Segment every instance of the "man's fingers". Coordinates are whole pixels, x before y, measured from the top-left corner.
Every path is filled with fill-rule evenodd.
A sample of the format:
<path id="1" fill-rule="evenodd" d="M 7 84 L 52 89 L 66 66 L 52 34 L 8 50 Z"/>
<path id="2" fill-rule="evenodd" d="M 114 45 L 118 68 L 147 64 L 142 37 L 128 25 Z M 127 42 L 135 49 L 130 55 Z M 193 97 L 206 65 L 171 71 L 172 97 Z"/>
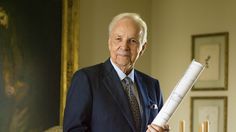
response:
<path id="1" fill-rule="evenodd" d="M 163 129 L 162 128 L 157 126 L 158 125 L 150 124 L 152 125 L 148 125 L 148 130 L 150 130 L 146 132 L 163 132 Z"/>
<path id="2" fill-rule="evenodd" d="M 154 124 L 151 124 L 152 127 L 157 130 L 160 131 L 162 130 L 162 128 Z"/>
<path id="3" fill-rule="evenodd" d="M 148 129 L 149 131 L 147 132 L 156 132 L 158 130 L 158 132 L 159 132 L 159 128 L 157 129 L 156 130 L 155 126 L 151 125 L 148 125 Z"/>
<path id="4" fill-rule="evenodd" d="M 163 128 L 158 126 L 154 124 L 149 125 L 147 126 L 148 128 L 146 132 L 169 132 L 170 130 L 169 125 L 168 124 L 163 126 Z"/>
<path id="5" fill-rule="evenodd" d="M 164 125 L 163 131 L 165 132 L 169 132 L 170 130 L 170 128 L 168 124 Z"/>

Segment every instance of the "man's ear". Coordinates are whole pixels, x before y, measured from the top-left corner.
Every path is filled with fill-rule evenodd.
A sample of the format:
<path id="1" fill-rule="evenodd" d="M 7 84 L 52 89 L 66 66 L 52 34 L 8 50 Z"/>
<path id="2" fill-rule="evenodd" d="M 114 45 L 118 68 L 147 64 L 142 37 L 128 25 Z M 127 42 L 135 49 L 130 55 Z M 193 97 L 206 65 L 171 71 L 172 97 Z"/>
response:
<path id="1" fill-rule="evenodd" d="M 143 56 L 142 55 L 146 49 L 147 47 L 147 42 L 145 42 L 142 46 L 141 52 L 140 52 L 139 56 Z"/>

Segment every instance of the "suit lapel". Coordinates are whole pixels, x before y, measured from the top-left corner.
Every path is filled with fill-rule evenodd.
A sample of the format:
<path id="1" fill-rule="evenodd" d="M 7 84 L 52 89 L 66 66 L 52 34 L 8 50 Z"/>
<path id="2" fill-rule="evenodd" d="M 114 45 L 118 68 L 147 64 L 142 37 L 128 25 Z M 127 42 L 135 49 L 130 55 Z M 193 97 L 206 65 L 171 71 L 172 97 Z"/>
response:
<path id="1" fill-rule="evenodd" d="M 106 88 L 112 96 L 115 101 L 119 107 L 122 113 L 127 120 L 133 130 L 134 132 L 135 130 L 135 128 L 133 124 L 134 121 L 133 120 L 131 110 L 130 111 L 128 100 L 126 96 L 119 78 L 116 72 L 111 64 L 109 60 L 108 60 L 104 63 L 106 71 L 106 72 L 105 76 L 103 80 L 103 83 Z"/>
<path id="2" fill-rule="evenodd" d="M 140 75 L 141 74 L 137 74 L 139 73 L 135 71 L 135 79 L 136 83 L 139 93 L 139 97 L 142 107 L 143 111 L 142 118 L 142 122 L 141 129 L 142 131 L 146 131 L 146 128 L 148 124 L 147 123 L 149 119 L 150 113 L 150 109 L 148 107 L 150 102 L 148 100 L 149 96 L 148 98 L 148 94 L 147 90 L 148 84 L 145 83 Z"/>

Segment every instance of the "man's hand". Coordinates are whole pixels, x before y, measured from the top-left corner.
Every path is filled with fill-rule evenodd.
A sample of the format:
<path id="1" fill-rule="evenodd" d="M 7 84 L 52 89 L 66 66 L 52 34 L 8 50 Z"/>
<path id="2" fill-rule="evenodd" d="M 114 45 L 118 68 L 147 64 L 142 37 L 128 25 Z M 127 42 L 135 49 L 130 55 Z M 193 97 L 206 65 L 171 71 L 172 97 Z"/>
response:
<path id="1" fill-rule="evenodd" d="M 158 126 L 154 124 L 151 124 L 147 126 L 148 128 L 146 132 L 169 132 L 170 131 L 169 126 L 170 125 L 165 125 L 164 128 Z"/>

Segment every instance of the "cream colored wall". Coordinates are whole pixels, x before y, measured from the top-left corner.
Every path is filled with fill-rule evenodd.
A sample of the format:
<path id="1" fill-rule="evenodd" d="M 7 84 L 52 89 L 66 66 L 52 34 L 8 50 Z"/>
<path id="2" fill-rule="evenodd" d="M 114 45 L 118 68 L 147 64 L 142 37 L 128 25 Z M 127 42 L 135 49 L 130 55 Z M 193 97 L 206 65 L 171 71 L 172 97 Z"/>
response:
<path id="1" fill-rule="evenodd" d="M 84 67 L 105 61 L 108 57 L 109 54 L 107 46 L 108 32 L 108 27 L 109 23 L 114 16 L 120 13 L 125 12 L 138 12 L 149 24 L 150 18 L 150 9 L 146 7 L 150 7 L 150 0 L 80 0 L 80 46 L 79 57 L 80 67 Z M 136 64 L 137 68 L 146 73 L 150 73 L 150 49 L 149 48 Z"/>
<path id="2" fill-rule="evenodd" d="M 184 99 L 184 100 L 170 121 L 172 132 L 178 132 L 178 120 L 186 120 L 186 125 L 187 127 L 186 132 L 190 132 L 190 96 L 228 96 L 228 132 L 232 132 L 236 130 L 235 121 L 236 121 L 235 117 L 236 105 L 235 106 L 236 98 L 235 94 L 236 92 L 236 80 L 235 82 L 236 74 L 236 60 L 232 58 L 236 56 L 236 17 L 234 13 L 236 11 L 235 4 L 236 6 L 236 1 L 221 1 L 217 0 L 191 1 L 187 0 L 173 1 L 153 0 L 152 7 L 152 17 L 151 21 L 152 27 L 151 34 L 152 32 L 151 71 L 152 75 L 159 79 L 166 99 L 177 82 L 182 76 L 190 62 L 191 58 L 191 35 L 193 34 L 210 33 L 228 31 L 229 33 L 229 78 L 228 85 L 229 83 L 228 91 L 190 92 Z"/>

